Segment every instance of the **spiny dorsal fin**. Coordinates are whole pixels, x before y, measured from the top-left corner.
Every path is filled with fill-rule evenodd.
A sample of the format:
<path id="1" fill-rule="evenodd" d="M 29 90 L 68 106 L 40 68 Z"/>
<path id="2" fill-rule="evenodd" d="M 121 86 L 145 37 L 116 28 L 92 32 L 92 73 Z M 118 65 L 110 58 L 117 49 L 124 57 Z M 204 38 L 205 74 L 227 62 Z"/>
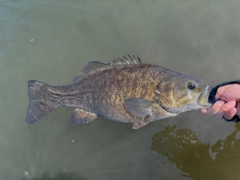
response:
<path id="1" fill-rule="evenodd" d="M 121 58 L 117 57 L 119 58 L 113 60 L 110 62 L 106 64 L 105 64 L 101 62 L 96 61 L 92 61 L 86 64 L 83 68 L 80 75 L 74 78 L 73 82 L 77 82 L 85 75 L 91 72 L 103 67 L 107 65 L 125 65 L 136 64 L 140 64 L 142 63 L 140 58 L 138 56 L 132 55 L 132 56 L 128 54 L 129 55 L 124 56 Z"/>
<path id="2" fill-rule="evenodd" d="M 96 61 L 92 61 L 88 63 L 83 67 L 83 68 L 80 75 L 74 78 L 73 82 L 77 82 L 78 81 L 85 75 L 89 73 L 105 66 L 107 64 L 105 64 L 101 62 Z"/>
<path id="3" fill-rule="evenodd" d="M 82 75 L 90 73 L 92 71 L 96 70 L 96 69 L 104 67 L 106 65 L 104 63 L 96 61 L 92 61 L 88 63 L 83 67 L 83 68 L 81 72 Z"/>
<path id="4" fill-rule="evenodd" d="M 128 54 L 129 55 L 124 56 L 121 58 L 117 57 L 119 58 L 113 60 L 109 63 L 107 64 L 114 65 L 122 65 L 137 64 L 141 64 L 141 60 L 138 56 L 132 55 L 132 56 Z"/>

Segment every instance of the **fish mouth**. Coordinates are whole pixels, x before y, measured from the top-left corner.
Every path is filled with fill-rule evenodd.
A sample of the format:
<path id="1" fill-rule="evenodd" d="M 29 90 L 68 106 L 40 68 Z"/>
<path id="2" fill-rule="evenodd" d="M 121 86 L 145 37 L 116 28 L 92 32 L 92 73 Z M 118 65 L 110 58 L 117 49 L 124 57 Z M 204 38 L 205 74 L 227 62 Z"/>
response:
<path id="1" fill-rule="evenodd" d="M 198 101 L 197 101 L 199 106 L 201 107 L 199 108 L 208 108 L 213 104 L 209 102 L 210 88 L 211 88 L 209 84 L 205 89 L 204 91 L 199 94 Z"/>

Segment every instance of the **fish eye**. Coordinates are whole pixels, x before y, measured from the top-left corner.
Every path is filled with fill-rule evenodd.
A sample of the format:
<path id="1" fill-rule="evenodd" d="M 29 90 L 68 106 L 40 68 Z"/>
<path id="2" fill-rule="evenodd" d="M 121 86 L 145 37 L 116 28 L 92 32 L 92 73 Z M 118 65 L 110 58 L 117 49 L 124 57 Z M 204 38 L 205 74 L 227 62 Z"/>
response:
<path id="1" fill-rule="evenodd" d="M 189 90 L 194 90 L 196 87 L 196 85 L 192 82 L 188 82 L 187 87 Z"/>

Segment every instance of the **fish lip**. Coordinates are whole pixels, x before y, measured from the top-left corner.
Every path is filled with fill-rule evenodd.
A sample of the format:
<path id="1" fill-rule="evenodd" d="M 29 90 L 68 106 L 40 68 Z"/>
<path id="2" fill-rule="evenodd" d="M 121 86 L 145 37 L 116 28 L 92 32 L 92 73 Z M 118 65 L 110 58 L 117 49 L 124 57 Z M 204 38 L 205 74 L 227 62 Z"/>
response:
<path id="1" fill-rule="evenodd" d="M 211 88 L 209 84 L 205 89 L 204 91 L 199 93 L 198 101 L 197 101 L 200 107 L 203 108 L 208 108 L 213 104 L 209 102 L 208 101 L 210 93 L 210 88 Z M 203 99 L 205 99 L 205 103 L 204 101 L 205 104 L 204 104 L 200 101 Z"/>

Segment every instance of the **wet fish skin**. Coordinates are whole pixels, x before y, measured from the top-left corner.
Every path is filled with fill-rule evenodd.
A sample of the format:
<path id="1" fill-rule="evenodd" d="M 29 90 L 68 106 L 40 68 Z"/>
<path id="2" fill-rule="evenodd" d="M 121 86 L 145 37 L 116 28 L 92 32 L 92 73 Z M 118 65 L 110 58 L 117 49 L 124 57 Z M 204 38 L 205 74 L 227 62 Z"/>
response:
<path id="1" fill-rule="evenodd" d="M 76 108 L 72 115 L 72 124 L 75 125 L 87 123 L 93 121 L 99 116 L 116 121 L 128 123 L 133 123 L 133 128 L 137 129 L 153 121 L 173 116 L 186 111 L 199 109 L 205 107 L 209 107 L 208 98 L 210 87 L 207 83 L 197 78 L 158 66 L 149 64 L 142 64 L 139 57 L 127 55 L 122 58 L 116 59 L 107 64 L 95 61 L 88 63 L 83 69 L 81 74 L 75 78 L 72 84 L 61 86 L 52 86 L 33 80 L 29 81 L 28 86 L 30 101 L 26 119 L 27 123 L 33 123 L 51 111 L 59 106 L 68 106 Z"/>

